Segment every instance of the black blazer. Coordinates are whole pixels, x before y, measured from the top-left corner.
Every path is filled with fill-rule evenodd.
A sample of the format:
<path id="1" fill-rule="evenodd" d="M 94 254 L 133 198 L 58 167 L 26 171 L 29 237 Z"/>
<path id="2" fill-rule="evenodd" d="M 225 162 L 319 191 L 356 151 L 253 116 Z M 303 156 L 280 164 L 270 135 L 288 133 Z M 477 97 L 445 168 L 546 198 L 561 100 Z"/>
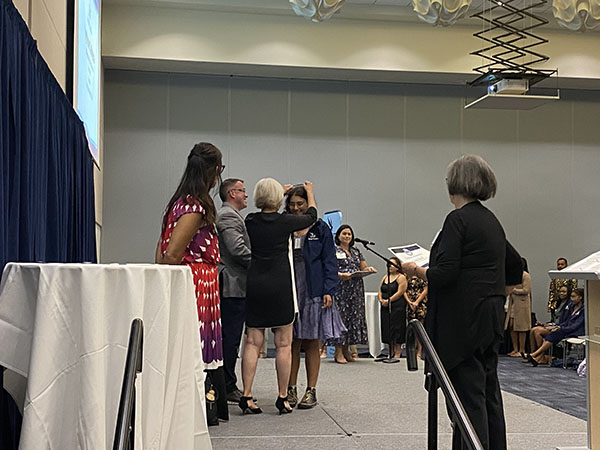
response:
<path id="1" fill-rule="evenodd" d="M 519 255 L 505 238 L 504 230 L 494 214 L 479 202 L 475 201 L 449 213 L 440 232 L 431 249 L 430 264 L 427 274 L 429 288 L 428 297 L 428 313 L 426 317 L 426 328 L 447 371 L 452 369 L 479 349 L 483 350 L 502 339 L 504 332 L 504 320 L 505 286 L 521 283 L 522 263 Z"/>

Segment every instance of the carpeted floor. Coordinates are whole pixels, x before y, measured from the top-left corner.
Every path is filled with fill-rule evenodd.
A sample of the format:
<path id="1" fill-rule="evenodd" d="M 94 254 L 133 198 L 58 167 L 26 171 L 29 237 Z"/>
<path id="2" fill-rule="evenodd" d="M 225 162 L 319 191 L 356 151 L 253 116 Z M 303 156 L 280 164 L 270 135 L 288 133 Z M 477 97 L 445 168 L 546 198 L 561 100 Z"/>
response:
<path id="1" fill-rule="evenodd" d="M 575 370 L 558 368 L 542 365 L 535 367 L 528 363 L 521 363 L 522 359 L 501 356 L 499 360 L 498 372 L 502 390 L 536 402 L 587 421 L 587 408 L 586 399 L 587 379 L 579 377 Z"/>

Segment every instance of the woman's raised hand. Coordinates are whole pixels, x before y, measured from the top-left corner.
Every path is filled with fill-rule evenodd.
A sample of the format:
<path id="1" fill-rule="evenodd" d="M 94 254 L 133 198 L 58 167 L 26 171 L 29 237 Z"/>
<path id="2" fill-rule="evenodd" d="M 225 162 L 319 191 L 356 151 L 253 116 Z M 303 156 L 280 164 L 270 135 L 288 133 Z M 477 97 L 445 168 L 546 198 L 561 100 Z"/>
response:
<path id="1" fill-rule="evenodd" d="M 305 181 L 304 183 L 304 187 L 308 194 L 309 193 L 314 193 L 314 187 L 313 183 L 309 181 Z"/>
<path id="2" fill-rule="evenodd" d="M 285 184 L 283 187 L 284 195 L 288 193 L 287 192 L 294 186 L 290 184 Z"/>

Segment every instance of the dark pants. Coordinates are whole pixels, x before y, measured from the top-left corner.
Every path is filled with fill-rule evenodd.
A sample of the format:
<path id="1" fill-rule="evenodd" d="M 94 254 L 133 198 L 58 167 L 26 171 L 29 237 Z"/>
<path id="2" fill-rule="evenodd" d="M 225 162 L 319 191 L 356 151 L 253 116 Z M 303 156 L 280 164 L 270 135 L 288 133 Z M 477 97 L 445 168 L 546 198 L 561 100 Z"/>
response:
<path id="1" fill-rule="evenodd" d="M 205 370 L 206 375 L 208 380 L 212 386 L 216 393 L 216 397 L 217 415 L 219 419 L 225 420 L 229 420 L 229 415 L 227 402 L 226 395 L 225 384 L 223 372 L 224 372 L 222 367 L 219 367 L 216 369 Z"/>
<path id="2" fill-rule="evenodd" d="M 237 389 L 237 378 L 235 372 L 235 367 L 240 345 L 246 313 L 246 302 L 245 298 L 228 297 L 221 297 L 220 302 L 222 333 L 223 355 L 223 361 L 226 391 L 229 393 Z"/>
<path id="3" fill-rule="evenodd" d="M 497 375 L 498 354 L 499 342 L 483 351 L 479 351 L 447 373 L 485 450 L 503 450 L 507 449 L 505 423 L 501 393 Z M 455 424 L 454 429 L 452 450 L 468 450 L 467 443 L 463 441 L 459 428 Z"/>

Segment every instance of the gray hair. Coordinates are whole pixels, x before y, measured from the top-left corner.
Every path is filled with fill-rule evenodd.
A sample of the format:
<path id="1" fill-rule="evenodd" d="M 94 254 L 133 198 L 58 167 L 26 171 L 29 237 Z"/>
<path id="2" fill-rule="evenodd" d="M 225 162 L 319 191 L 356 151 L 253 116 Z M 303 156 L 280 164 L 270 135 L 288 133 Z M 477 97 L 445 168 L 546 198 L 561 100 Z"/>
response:
<path id="1" fill-rule="evenodd" d="M 254 189 L 253 197 L 255 206 L 260 209 L 280 209 L 284 194 L 282 185 L 276 180 L 272 178 L 264 178 L 259 180 Z"/>
<path id="2" fill-rule="evenodd" d="M 477 155 L 464 155 L 449 164 L 446 178 L 449 195 L 461 195 L 466 198 L 484 201 L 495 196 L 497 187 L 497 182 L 493 171 L 487 162 L 481 157 Z"/>

